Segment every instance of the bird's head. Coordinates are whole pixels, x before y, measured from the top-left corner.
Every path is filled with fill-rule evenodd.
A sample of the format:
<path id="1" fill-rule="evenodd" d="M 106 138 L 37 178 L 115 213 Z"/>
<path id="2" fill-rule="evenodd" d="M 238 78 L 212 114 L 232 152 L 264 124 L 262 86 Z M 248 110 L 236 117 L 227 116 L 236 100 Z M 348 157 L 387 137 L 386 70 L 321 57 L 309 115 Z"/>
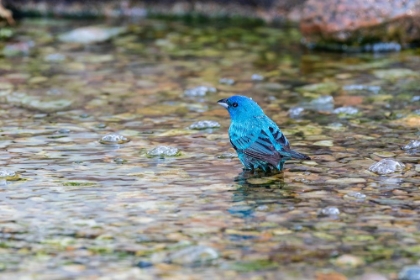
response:
<path id="1" fill-rule="evenodd" d="M 230 115 L 232 120 L 239 120 L 257 116 L 261 116 L 265 113 L 263 111 L 257 103 L 250 98 L 243 96 L 232 96 L 225 99 L 218 100 L 218 104 L 226 108 Z"/>

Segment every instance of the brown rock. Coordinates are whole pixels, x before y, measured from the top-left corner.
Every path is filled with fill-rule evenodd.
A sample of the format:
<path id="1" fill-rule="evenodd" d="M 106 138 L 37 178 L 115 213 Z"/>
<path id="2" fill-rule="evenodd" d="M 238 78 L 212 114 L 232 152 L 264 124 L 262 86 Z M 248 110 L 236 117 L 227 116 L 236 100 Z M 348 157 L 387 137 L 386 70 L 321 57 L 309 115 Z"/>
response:
<path id="1" fill-rule="evenodd" d="M 300 26 L 302 32 L 309 44 L 316 44 L 330 42 L 344 43 L 354 46 L 357 44 L 362 45 L 371 42 L 395 42 L 407 44 L 420 39 L 420 2 L 416 0 L 409 0 L 405 1 L 395 0 L 329 0 L 323 1 L 309 0 L 303 5 L 302 16 Z"/>
<path id="2" fill-rule="evenodd" d="M 339 273 L 333 272 L 328 273 L 324 273 L 318 272 L 320 273 L 316 273 L 316 280 L 347 280 L 347 277 Z"/>

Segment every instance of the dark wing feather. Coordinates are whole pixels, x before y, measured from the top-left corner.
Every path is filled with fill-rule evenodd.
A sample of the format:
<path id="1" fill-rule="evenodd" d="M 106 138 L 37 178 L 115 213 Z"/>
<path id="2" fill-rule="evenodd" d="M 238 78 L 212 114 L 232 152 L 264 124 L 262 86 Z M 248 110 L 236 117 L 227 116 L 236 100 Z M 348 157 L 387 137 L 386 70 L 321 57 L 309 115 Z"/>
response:
<path id="1" fill-rule="evenodd" d="M 282 157 L 280 153 L 276 149 L 273 144 L 268 134 L 263 130 L 261 130 L 258 137 L 255 142 L 251 144 L 248 148 L 243 151 L 246 155 L 250 156 L 257 159 L 262 160 L 274 166 L 277 166 Z"/>
<path id="2" fill-rule="evenodd" d="M 253 158 L 264 161 L 276 167 L 283 156 L 277 151 L 275 141 L 267 127 L 263 125 L 265 120 L 264 118 L 255 118 L 252 122 L 240 123 L 236 122 L 231 124 L 229 131 L 231 144 L 237 151 L 242 152 L 246 155 Z"/>

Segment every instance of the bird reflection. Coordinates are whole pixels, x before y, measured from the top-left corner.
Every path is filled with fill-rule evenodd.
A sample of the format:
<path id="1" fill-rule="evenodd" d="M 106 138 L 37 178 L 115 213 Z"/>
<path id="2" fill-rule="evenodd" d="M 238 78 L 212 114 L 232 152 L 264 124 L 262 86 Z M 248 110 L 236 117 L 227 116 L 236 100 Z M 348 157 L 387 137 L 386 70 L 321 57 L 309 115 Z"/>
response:
<path id="1" fill-rule="evenodd" d="M 294 199 L 294 197 L 284 181 L 284 176 L 283 172 L 279 173 L 267 174 L 262 172 L 242 171 L 234 180 L 238 188 L 233 192 L 232 199 L 233 205 L 227 210 L 230 214 L 238 217 L 249 218 L 253 217 L 255 211 L 268 209 L 268 205 L 283 203 L 285 199 L 289 200 L 290 198 Z"/>

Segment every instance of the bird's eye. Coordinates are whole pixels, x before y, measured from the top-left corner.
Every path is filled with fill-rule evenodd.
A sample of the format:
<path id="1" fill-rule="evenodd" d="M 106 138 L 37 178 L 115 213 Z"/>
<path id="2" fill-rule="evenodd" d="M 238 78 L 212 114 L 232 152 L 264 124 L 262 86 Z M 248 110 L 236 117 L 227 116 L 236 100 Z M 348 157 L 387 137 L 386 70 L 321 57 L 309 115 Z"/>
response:
<path id="1" fill-rule="evenodd" d="M 232 105 L 233 107 L 237 107 L 238 105 L 237 101 L 236 103 L 235 101 Z"/>

